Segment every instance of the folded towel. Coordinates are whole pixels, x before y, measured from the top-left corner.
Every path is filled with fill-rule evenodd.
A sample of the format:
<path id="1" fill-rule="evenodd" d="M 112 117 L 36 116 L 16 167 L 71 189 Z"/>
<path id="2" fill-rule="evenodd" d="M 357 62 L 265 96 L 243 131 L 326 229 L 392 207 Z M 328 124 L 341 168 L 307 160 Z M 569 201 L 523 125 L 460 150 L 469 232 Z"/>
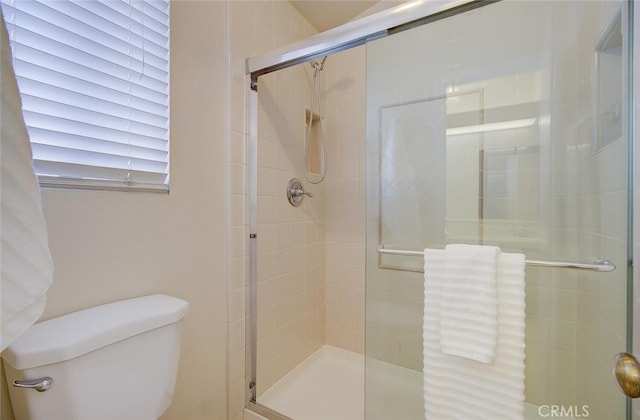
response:
<path id="1" fill-rule="evenodd" d="M 442 287 L 442 297 L 440 327 L 440 341 L 442 352 L 490 364 L 494 360 L 497 340 L 497 301 L 496 262 L 500 249 L 492 246 L 453 244 L 445 248 L 445 269 Z"/>
<path id="2" fill-rule="evenodd" d="M 47 291 L 53 279 L 53 266 L 49 250 L 45 223 L 41 207 L 39 186 L 32 165 L 31 147 L 22 114 L 22 108 L 16 80 L 12 65 L 11 53 L 4 19 L 0 11 L 1 30 L 0 35 L 1 71 L 1 140 L 2 144 L 1 165 L 1 250 L 1 327 L 0 350 L 4 350 L 22 333 L 38 320 L 44 309 Z"/>
<path id="3" fill-rule="evenodd" d="M 441 305 L 443 286 L 442 282 L 446 269 L 446 250 L 425 250 L 425 299 L 423 336 L 424 352 L 424 394 L 426 418 L 430 420 L 469 419 L 492 420 L 496 419 L 521 420 L 524 415 L 524 390 L 525 310 L 524 255 L 500 253 L 497 257 L 497 284 L 498 330 L 496 352 L 493 363 L 488 364 L 443 353 L 440 338 Z"/>

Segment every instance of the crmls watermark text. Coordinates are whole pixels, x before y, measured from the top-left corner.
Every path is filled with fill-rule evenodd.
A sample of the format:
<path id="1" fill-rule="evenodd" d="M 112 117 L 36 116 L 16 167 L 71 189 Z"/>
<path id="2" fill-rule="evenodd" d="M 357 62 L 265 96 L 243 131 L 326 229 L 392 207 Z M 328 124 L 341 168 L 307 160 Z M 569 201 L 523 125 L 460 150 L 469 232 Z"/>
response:
<path id="1" fill-rule="evenodd" d="M 578 405 L 567 406 L 561 405 L 543 405 L 538 408 L 538 414 L 540 417 L 549 418 L 557 417 L 558 418 L 566 417 L 581 418 L 589 418 L 589 406 L 587 405 L 578 406 Z"/>

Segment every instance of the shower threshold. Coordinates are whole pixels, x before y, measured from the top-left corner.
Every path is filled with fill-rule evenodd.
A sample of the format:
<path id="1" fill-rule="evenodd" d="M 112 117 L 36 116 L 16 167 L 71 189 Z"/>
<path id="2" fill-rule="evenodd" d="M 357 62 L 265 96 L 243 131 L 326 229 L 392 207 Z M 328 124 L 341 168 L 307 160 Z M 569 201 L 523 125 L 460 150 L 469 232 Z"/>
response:
<path id="1" fill-rule="evenodd" d="M 259 403 L 296 420 L 365 420 L 365 359 L 363 355 L 325 344 L 258 397 Z M 423 380 L 421 372 L 385 362 L 375 359 L 367 358 L 367 420 L 424 420 L 423 397 Z M 525 403 L 525 411 L 524 420 L 536 420 L 548 418 L 544 409 L 541 414 L 536 405 Z M 573 420 L 573 417 L 560 417 L 566 420 Z"/>
<path id="2" fill-rule="evenodd" d="M 365 359 L 363 355 L 325 344 L 257 398 L 258 402 L 295 420 L 365 420 L 365 396 L 364 392 L 365 370 Z M 422 373 L 414 370 L 369 358 L 368 363 L 367 389 L 369 401 L 367 419 L 423 419 Z"/>

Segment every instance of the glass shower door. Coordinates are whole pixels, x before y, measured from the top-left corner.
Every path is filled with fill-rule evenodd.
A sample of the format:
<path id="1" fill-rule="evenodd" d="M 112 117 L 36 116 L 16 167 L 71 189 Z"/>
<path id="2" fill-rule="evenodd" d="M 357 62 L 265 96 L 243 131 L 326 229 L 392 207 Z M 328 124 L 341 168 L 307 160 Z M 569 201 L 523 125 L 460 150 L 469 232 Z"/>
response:
<path id="1" fill-rule="evenodd" d="M 367 249 L 366 286 L 366 419 L 402 418 L 407 420 L 424 418 L 423 377 L 423 335 L 424 285 L 422 250 L 457 243 L 499 246 L 505 252 L 525 253 L 527 260 L 582 262 L 596 264 L 607 258 L 618 267 L 608 272 L 533 266 L 526 266 L 525 393 L 527 419 L 554 417 L 604 419 L 624 419 L 627 415 L 626 400 L 611 374 L 613 355 L 629 349 L 627 320 L 628 244 L 629 66 L 628 3 L 609 1 L 569 2 L 501 1 L 367 43 Z M 400 255 L 387 252 L 395 250 L 411 251 Z"/>

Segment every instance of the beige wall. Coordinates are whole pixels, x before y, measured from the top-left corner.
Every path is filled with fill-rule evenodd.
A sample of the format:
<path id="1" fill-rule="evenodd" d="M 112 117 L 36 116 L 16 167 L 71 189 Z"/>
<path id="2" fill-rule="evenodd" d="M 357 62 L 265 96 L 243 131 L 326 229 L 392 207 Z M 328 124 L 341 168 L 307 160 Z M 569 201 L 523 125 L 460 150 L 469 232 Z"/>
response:
<path id="1" fill-rule="evenodd" d="M 224 130 L 225 124 L 225 3 L 216 1 L 175 1 L 171 1 L 171 191 L 169 195 L 61 190 L 44 190 L 42 194 L 44 212 L 48 227 L 50 246 L 55 266 L 55 280 L 49 294 L 43 320 L 94 305 L 146 294 L 167 293 L 190 302 L 190 309 L 185 321 L 181 358 L 173 404 L 164 415 L 163 419 L 226 419 L 226 262 L 227 248 L 225 238 L 226 212 L 224 196 L 226 175 Z"/>
<path id="2" fill-rule="evenodd" d="M 246 81 L 244 71 L 244 59 L 309 36 L 316 32 L 287 1 L 187 1 L 173 0 L 171 12 L 171 195 L 46 190 L 42 195 L 56 268 L 56 281 L 51 291 L 44 319 L 113 300 L 157 292 L 168 293 L 189 301 L 192 307 L 186 319 L 182 358 L 174 402 L 164 418 L 241 418 L 245 388 L 245 280 L 247 264 L 245 205 L 246 142 L 245 109 Z M 316 261 L 303 269 L 307 300 L 317 302 L 315 310 L 317 336 L 312 348 L 324 342 L 324 237 L 325 211 L 340 212 L 339 206 L 324 207 L 324 185 L 313 190 L 318 193 L 315 212 L 298 220 L 296 209 L 278 206 L 282 181 L 301 172 L 287 166 L 301 161 L 300 144 L 291 154 L 281 147 L 276 126 L 261 140 L 276 146 L 271 157 L 261 161 L 262 173 L 271 184 L 266 191 L 272 219 L 261 227 L 273 230 L 271 239 L 265 234 L 261 246 L 263 264 L 273 263 L 274 254 L 303 253 L 303 258 Z M 360 294 L 347 304 L 347 325 L 356 329 L 354 335 L 338 333 L 333 316 L 332 344 L 362 352 L 363 338 L 363 268 L 352 259 L 359 255 L 356 248 L 347 261 L 328 260 L 332 271 L 345 262 L 356 277 L 342 280 Z M 329 153 L 340 161 L 340 175 L 351 190 L 359 189 L 353 204 L 357 207 L 364 197 L 362 182 L 362 149 L 333 145 Z M 353 244 L 363 232 L 351 208 L 350 215 L 330 216 L 332 242 L 344 247 L 359 248 Z M 357 103 L 353 93 L 362 94 L 363 77 L 345 87 L 342 67 L 351 65 L 336 58 L 334 69 L 334 100 L 352 98 L 347 106 L 343 100 L 340 110 Z M 294 113 L 307 107 L 311 78 L 307 68 L 300 92 L 284 78 L 272 97 L 287 89 L 286 101 L 296 102 Z M 294 236 L 283 230 L 304 227 L 304 243 L 295 243 Z M 334 181 L 332 195 L 336 204 L 346 191 Z M 281 357 L 280 374 L 307 351 L 292 359 Z M 280 303 L 280 314 L 290 311 L 285 301 L 293 304 L 295 296 L 289 296 Z M 341 123 L 344 138 L 361 129 Z M 297 273 L 280 273 L 290 282 L 297 282 Z M 293 223 L 289 227 L 282 223 L 282 210 Z M 349 168 L 347 163 L 355 158 L 356 166 Z M 300 132 L 299 121 L 292 125 Z"/>
<path id="3" fill-rule="evenodd" d="M 174 401 L 163 419 L 242 419 L 245 385 L 245 283 L 247 267 L 245 205 L 246 144 L 244 59 L 308 36 L 315 32 L 286 1 L 196 1 L 172 0 L 171 5 L 171 189 L 170 195 L 44 190 L 43 202 L 57 274 L 43 319 L 101 303 L 151 293 L 168 293 L 191 302 L 185 325 L 182 357 Z M 363 169 L 348 166 L 353 162 L 363 165 L 364 155 L 357 142 L 349 143 L 346 137 L 359 134 L 355 125 L 360 111 L 356 102 L 365 79 L 348 79 L 359 72 L 364 55 L 356 50 L 328 58 L 326 76 L 330 164 L 326 188 L 326 286 L 336 291 L 327 294 L 326 342 L 360 352 L 363 344 L 361 295 L 364 283 L 364 268 L 357 263 L 362 230 L 357 212 L 364 198 Z M 532 282 L 531 296 L 540 298 L 538 311 L 556 310 L 573 320 L 577 315 L 565 310 L 575 299 L 575 284 L 552 286 L 566 280 L 559 278 L 541 283 Z M 383 293 L 396 293 L 395 303 L 406 304 L 406 298 L 419 295 L 420 274 L 409 282 L 381 284 Z M 420 354 L 407 353 L 389 356 L 394 362 L 410 366 L 417 365 Z M 374 337 L 379 353 L 398 352 L 389 337 Z M 558 200 L 558 211 L 567 217 L 575 213 L 576 199 L 573 204 Z M 545 378 L 537 388 L 551 390 L 548 373 L 552 365 L 544 363 Z M 6 400 L 6 389 L 2 387 L 2 419 L 11 419 Z M 340 107 L 350 103 L 356 112 L 352 121 Z M 588 321 L 609 314 L 582 312 Z M 547 345 L 545 350 L 562 357 L 564 351 Z M 352 207 L 343 208 L 341 198 L 353 197 Z M 386 321 L 408 321 L 397 312 Z M 576 238 L 578 233 L 574 226 L 569 226 L 568 237 Z M 344 259 L 346 254 L 332 252 L 339 248 L 356 258 Z M 345 288 L 352 292 L 353 299 L 344 301 Z M 595 295 L 589 289 L 578 292 Z M 555 380 L 555 387 L 567 385 Z M 284 187 L 274 183 L 274 191 Z M 608 237 L 597 237 L 594 244 Z"/>

